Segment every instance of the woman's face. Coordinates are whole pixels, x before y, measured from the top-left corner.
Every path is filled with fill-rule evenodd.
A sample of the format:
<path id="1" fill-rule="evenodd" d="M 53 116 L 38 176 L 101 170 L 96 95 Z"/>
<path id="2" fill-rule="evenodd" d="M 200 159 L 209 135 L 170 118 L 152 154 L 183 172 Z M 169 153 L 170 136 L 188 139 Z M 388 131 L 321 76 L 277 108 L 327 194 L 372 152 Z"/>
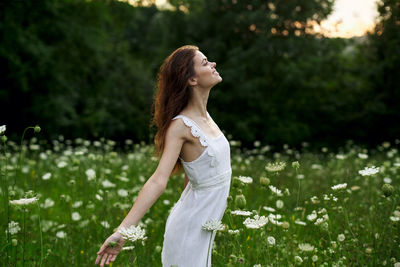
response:
<path id="1" fill-rule="evenodd" d="M 222 81 L 222 79 L 218 72 L 217 72 L 215 68 L 217 63 L 213 62 L 209 62 L 206 57 L 202 52 L 196 50 L 196 54 L 194 58 L 194 69 L 196 74 L 193 78 L 195 79 L 190 79 L 190 83 L 192 86 L 196 86 L 204 88 L 210 88 L 216 84 Z"/>

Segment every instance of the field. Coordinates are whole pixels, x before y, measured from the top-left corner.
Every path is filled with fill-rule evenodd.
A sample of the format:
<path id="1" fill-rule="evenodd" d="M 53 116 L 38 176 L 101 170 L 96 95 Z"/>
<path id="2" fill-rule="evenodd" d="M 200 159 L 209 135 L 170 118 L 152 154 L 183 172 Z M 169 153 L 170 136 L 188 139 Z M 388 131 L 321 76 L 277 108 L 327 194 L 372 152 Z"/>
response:
<path id="1" fill-rule="evenodd" d="M 239 141 L 231 141 L 231 156 L 233 173 L 228 207 L 223 218 L 224 230 L 218 231 L 213 249 L 212 266 L 400 266 L 400 204 L 399 200 L 400 168 L 399 142 L 386 142 L 372 150 L 367 150 L 349 142 L 335 154 L 325 147 L 316 152 L 309 151 L 307 142 L 299 150 L 285 146 L 278 150 L 256 142 L 253 149 L 242 149 Z M 121 144 L 103 139 L 93 142 L 81 139 L 66 140 L 61 136 L 49 143 L 31 137 L 22 145 L 9 141 L 1 146 L 1 215 L 0 266 L 93 266 L 98 248 L 128 212 L 142 186 L 157 166 L 157 159 L 153 155 L 154 146 L 136 144 L 129 140 Z M 132 244 L 126 243 L 127 249 L 120 253 L 112 266 L 161 266 L 161 251 L 165 222 L 170 211 L 183 189 L 183 174 L 171 177 L 166 190 L 142 220 L 141 225 L 146 231 L 147 240 Z M 28 205 L 19 205 L 9 201 L 34 197 L 39 199 Z"/>

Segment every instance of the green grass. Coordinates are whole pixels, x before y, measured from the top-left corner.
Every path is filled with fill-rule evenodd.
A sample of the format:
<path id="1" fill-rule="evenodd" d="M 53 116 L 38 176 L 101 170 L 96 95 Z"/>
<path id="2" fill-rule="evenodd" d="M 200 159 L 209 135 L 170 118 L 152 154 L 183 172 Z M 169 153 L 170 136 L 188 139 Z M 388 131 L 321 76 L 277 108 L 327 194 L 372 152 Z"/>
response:
<path id="1" fill-rule="evenodd" d="M 351 145 L 344 147 L 339 155 L 324 149 L 317 153 L 308 152 L 305 146 L 299 151 L 286 147 L 279 152 L 271 153 L 268 146 L 261 145 L 251 150 L 240 149 L 238 142 L 231 142 L 231 155 L 233 176 L 228 206 L 223 219 L 226 229 L 217 233 L 213 250 L 213 266 L 296 266 L 296 256 L 301 257 L 303 266 L 391 266 L 400 261 L 399 234 L 399 221 L 395 222 L 400 213 L 399 191 L 400 177 L 400 158 L 398 144 L 393 145 L 386 143 L 370 151 Z M 10 141 L 1 147 L 1 189 L 0 266 L 11 266 L 93 266 L 99 247 L 119 224 L 129 210 L 140 189 L 157 167 L 157 159 L 153 157 L 153 146 L 126 142 L 123 149 L 116 149 L 114 142 L 107 140 L 92 142 L 79 139 L 71 141 L 61 139 L 48 144 L 33 138 L 23 145 L 22 154 L 18 145 Z M 112 266 L 161 266 L 161 252 L 165 223 L 170 210 L 182 191 L 184 181 L 183 174 L 171 177 L 166 190 L 142 220 L 148 239 L 143 243 L 135 244 L 135 249 L 121 252 Z M 253 213 L 247 217 L 279 215 L 278 224 L 270 222 L 258 229 L 247 229 L 244 224 L 245 216 L 232 215 L 231 211 L 239 209 L 235 203 L 236 196 L 241 194 L 246 198 L 246 205 L 242 209 Z M 38 195 L 38 202 L 23 209 L 10 205 L 9 201 L 27 196 Z M 286 167 L 281 172 L 268 172 L 264 166 L 273 162 L 286 162 Z M 18 222 L 21 230 L 7 239 L 5 232 L 10 221 Z M 272 185 L 281 190 L 282 196 L 275 195 L 269 187 L 260 184 L 260 177 L 267 177 Z M 379 172 L 370 176 L 361 176 L 358 171 L 375 165 L 380 168 Z M 391 196 L 385 197 L 382 190 L 384 179 L 395 188 Z M 253 183 L 245 184 L 238 180 L 237 176 L 248 176 L 253 178 Z M 314 247 L 313 251 L 301 251 L 298 245 L 303 243 L 307 243 Z M 348 186 L 343 190 L 334 191 L 331 187 L 345 182 Z M 95 179 L 89 179 L 86 173 L 90 168 L 96 172 Z M 307 218 L 314 210 L 318 217 L 312 221 Z M 325 215 L 326 220 L 318 226 L 314 223 Z M 301 164 L 298 170 L 292 167 L 293 160 Z M 277 209 L 277 200 L 283 201 L 283 207 Z M 275 239 L 275 244 L 268 244 L 268 237 Z M 238 230 L 239 234 L 232 234 L 229 230 Z M 345 236 L 343 241 L 338 240 L 338 235 Z M 299 220 L 307 225 L 296 224 Z M 365 159 L 360 153 L 368 155 Z"/>

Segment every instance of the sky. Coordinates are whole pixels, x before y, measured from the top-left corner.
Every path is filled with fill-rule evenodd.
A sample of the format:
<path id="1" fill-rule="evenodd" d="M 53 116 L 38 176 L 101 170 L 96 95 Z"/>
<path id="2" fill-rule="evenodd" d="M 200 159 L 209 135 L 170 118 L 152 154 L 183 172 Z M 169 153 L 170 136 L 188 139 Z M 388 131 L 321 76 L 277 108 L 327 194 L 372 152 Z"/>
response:
<path id="1" fill-rule="evenodd" d="M 319 32 L 323 32 L 325 36 L 336 37 L 342 37 L 347 38 L 364 35 L 365 32 L 373 28 L 376 18 L 378 14 L 376 4 L 380 0 L 335 0 L 334 10 L 327 20 L 322 22 L 320 29 L 318 26 L 315 30 Z M 165 4 L 165 0 L 156 0 L 157 5 Z"/>
<path id="2" fill-rule="evenodd" d="M 322 29 L 328 36 L 337 37 L 347 37 L 359 36 L 363 35 L 366 31 L 372 29 L 375 23 L 375 20 L 378 14 L 376 5 L 379 0 L 336 0 L 335 3 L 334 10 L 327 20 L 320 25 L 322 25 Z"/>

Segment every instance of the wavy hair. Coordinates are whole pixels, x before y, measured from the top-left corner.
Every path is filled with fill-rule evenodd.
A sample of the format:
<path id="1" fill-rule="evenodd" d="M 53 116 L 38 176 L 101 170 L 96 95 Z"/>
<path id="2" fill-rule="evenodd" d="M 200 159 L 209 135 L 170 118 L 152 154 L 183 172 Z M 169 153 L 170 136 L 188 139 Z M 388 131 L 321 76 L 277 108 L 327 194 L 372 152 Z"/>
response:
<path id="1" fill-rule="evenodd" d="M 155 146 L 155 155 L 161 157 L 164 148 L 166 132 L 171 122 L 172 118 L 179 114 L 187 105 L 190 97 L 190 88 L 188 80 L 195 75 L 194 64 L 194 57 L 199 47 L 188 44 L 177 49 L 165 59 L 159 70 L 157 77 L 157 90 L 155 94 L 152 109 L 154 113 L 152 121 L 152 125 L 157 126 L 157 132 L 154 138 Z M 182 164 L 178 159 L 172 172 L 172 173 L 176 173 L 182 170 Z"/>

